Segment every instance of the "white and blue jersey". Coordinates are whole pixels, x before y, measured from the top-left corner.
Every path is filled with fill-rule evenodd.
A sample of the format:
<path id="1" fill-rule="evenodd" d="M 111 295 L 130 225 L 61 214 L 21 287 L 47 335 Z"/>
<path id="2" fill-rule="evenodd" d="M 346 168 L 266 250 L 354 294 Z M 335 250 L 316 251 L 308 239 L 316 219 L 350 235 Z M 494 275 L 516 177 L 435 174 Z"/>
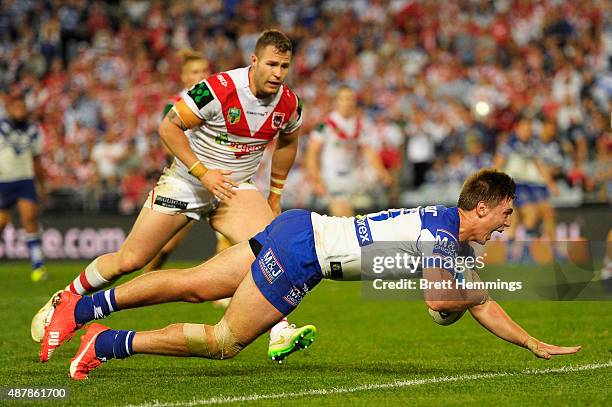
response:
<path id="1" fill-rule="evenodd" d="M 564 162 L 563 155 L 560 145 L 555 140 L 545 143 L 539 140 L 537 143 L 537 156 L 540 162 L 545 166 L 549 168 L 561 168 Z M 534 190 L 536 201 L 546 200 L 550 198 L 550 192 L 548 187 L 543 180 L 542 183 L 535 185 Z"/>
<path id="2" fill-rule="evenodd" d="M 42 142 L 40 134 L 36 125 L 29 123 L 15 124 L 4 118 L 0 123 L 0 209 L 7 209 L 14 205 L 18 199 L 38 200 L 34 183 L 34 169 L 33 158 L 41 154 L 42 150 Z"/>
<path id="3" fill-rule="evenodd" d="M 322 278 L 341 280 L 360 280 L 362 273 L 361 257 L 363 248 L 374 243 L 387 242 L 386 248 L 391 256 L 395 253 L 406 253 L 411 256 L 427 259 L 440 258 L 454 260 L 465 247 L 459 241 L 459 217 L 458 208 L 439 205 L 406 209 L 392 209 L 357 217 L 333 217 L 302 210 L 291 210 L 283 213 L 249 242 L 257 258 L 252 265 L 252 274 L 255 282 L 264 296 L 281 312 L 286 315 L 296 307 L 306 293 L 312 289 Z M 425 267 L 445 267 L 455 278 L 455 270 L 442 265 L 450 262 L 438 262 L 439 266 L 425 264 Z"/>

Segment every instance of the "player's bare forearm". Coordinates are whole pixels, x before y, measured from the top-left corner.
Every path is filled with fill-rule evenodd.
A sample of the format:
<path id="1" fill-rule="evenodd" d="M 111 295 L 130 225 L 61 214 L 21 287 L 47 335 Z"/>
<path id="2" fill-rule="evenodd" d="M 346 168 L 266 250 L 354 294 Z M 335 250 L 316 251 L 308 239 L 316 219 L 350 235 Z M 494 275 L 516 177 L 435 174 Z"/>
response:
<path id="1" fill-rule="evenodd" d="M 184 133 L 186 127 L 180 118 L 172 108 L 167 114 L 160 125 L 159 130 L 159 134 L 164 144 L 170 151 L 170 152 L 189 168 L 198 160 L 196 156 L 192 150 L 188 140 Z"/>
<path id="2" fill-rule="evenodd" d="M 268 202 L 274 215 L 277 216 L 281 213 L 281 196 L 285 181 L 297 155 L 300 130 L 299 128 L 293 132 L 285 135 L 281 135 L 277 141 L 272 157 L 271 170 L 271 175 L 270 192 L 268 198 Z"/>
<path id="3" fill-rule="evenodd" d="M 199 179 L 206 188 L 217 197 L 222 200 L 229 199 L 236 194 L 235 188 L 239 185 L 228 177 L 233 171 L 226 170 L 214 169 L 210 170 L 201 163 L 193 151 L 184 132 L 186 129 L 195 127 L 202 123 L 202 120 L 197 117 L 185 106 L 184 101 L 179 101 L 168 113 L 160 125 L 159 130 L 160 137 L 166 146 L 176 158 L 182 162 L 189 170 L 190 174 Z M 183 110 L 181 116 L 177 115 L 176 106 Z M 187 119 L 187 125 L 183 122 Z"/>
<path id="4" fill-rule="evenodd" d="M 388 185 L 391 181 L 390 176 L 387 170 L 384 166 L 382 161 L 376 150 L 371 147 L 367 145 L 363 147 L 363 152 L 369 165 L 376 170 L 377 174 L 384 184 Z"/>
<path id="5" fill-rule="evenodd" d="M 490 300 L 483 304 L 471 307 L 469 310 L 472 315 L 481 325 L 500 338 L 524 348 L 530 335 L 526 331 L 512 320 L 497 302 Z"/>
<path id="6" fill-rule="evenodd" d="M 33 159 L 33 166 L 35 177 L 38 183 L 41 188 L 44 188 L 45 184 L 45 172 L 42 163 L 41 157 L 39 156 L 34 156 Z"/>
<path id="7" fill-rule="evenodd" d="M 308 145 L 306 156 L 306 168 L 309 176 L 314 183 L 315 193 L 318 195 L 324 195 L 324 189 L 320 171 L 320 162 L 323 145 L 322 143 L 314 139 L 310 139 Z"/>
<path id="8" fill-rule="evenodd" d="M 442 312 L 455 312 L 464 311 L 473 306 L 483 304 L 488 297 L 486 290 L 470 289 L 461 289 L 453 288 L 453 280 L 450 273 L 445 269 L 433 267 L 423 269 L 423 276 L 427 281 L 429 287 L 423 290 L 425 300 L 429 308 L 435 311 Z M 477 274 L 469 269 L 464 272 L 465 279 L 469 281 L 478 281 L 480 280 Z"/>
<path id="9" fill-rule="evenodd" d="M 297 154 L 300 130 L 299 128 L 295 131 L 286 135 L 282 135 L 278 138 L 275 149 L 273 153 L 271 165 L 271 173 L 287 178 L 286 177 L 294 163 Z"/>
<path id="10" fill-rule="evenodd" d="M 565 347 L 547 344 L 532 337 L 520 326 L 512 320 L 498 303 L 489 299 L 483 304 L 471 307 L 470 311 L 473 317 L 485 328 L 500 338 L 514 344 L 528 349 L 539 358 L 549 359 L 554 355 L 559 355 L 572 354 L 577 352 L 582 348 L 579 346 Z"/>
<path id="11" fill-rule="evenodd" d="M 545 182 L 549 187 L 554 195 L 558 195 L 558 190 L 554 181 L 554 179 L 549 168 L 541 160 L 537 159 L 535 161 L 537 168 Z"/>

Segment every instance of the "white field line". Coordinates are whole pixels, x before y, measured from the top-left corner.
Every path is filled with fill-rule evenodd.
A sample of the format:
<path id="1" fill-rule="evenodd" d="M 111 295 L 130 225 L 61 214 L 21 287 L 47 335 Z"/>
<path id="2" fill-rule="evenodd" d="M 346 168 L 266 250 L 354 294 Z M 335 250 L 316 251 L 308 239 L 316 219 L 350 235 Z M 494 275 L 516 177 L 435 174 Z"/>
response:
<path id="1" fill-rule="evenodd" d="M 136 405 L 130 405 L 126 407 L 187 407 L 205 405 L 233 403 L 240 403 L 263 400 L 287 399 L 310 396 L 322 396 L 351 393 L 363 391 L 402 388 L 421 385 L 486 379 L 515 376 L 553 374 L 585 371 L 612 367 L 612 361 L 608 362 L 574 366 L 566 366 L 557 368 L 537 369 L 527 369 L 521 372 L 514 373 L 510 372 L 488 373 L 466 375 L 435 377 L 421 379 L 401 380 L 385 383 L 376 383 L 366 384 L 350 387 L 335 387 L 314 389 L 296 392 L 288 392 L 272 394 L 252 394 L 241 396 L 222 396 L 203 399 L 195 399 L 188 401 L 166 403 L 155 400 L 147 403 Z"/>

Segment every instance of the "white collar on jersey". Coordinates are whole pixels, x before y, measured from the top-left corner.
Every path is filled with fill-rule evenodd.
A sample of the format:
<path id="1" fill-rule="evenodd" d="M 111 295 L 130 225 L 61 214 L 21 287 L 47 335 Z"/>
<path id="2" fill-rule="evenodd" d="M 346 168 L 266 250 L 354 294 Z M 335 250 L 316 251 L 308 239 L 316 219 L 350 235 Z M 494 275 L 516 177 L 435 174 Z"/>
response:
<path id="1" fill-rule="evenodd" d="M 246 93 L 247 97 L 257 102 L 261 105 L 265 106 L 276 103 L 280 98 L 284 89 L 284 85 L 280 85 L 278 92 L 274 95 L 270 96 L 266 98 L 257 98 L 251 91 L 249 84 L 249 72 L 253 65 L 249 65 L 249 66 L 242 68 L 242 70 L 237 77 L 239 79 L 239 83 L 235 83 L 236 88 L 244 88 Z"/>

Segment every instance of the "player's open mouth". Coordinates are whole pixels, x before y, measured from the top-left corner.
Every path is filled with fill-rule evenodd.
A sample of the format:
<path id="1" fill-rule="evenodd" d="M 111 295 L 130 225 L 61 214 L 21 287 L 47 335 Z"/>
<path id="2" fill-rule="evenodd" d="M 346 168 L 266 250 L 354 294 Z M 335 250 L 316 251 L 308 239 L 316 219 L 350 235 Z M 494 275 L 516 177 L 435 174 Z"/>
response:
<path id="1" fill-rule="evenodd" d="M 280 82 L 278 82 L 268 81 L 268 84 L 273 87 L 277 87 L 280 86 Z"/>

